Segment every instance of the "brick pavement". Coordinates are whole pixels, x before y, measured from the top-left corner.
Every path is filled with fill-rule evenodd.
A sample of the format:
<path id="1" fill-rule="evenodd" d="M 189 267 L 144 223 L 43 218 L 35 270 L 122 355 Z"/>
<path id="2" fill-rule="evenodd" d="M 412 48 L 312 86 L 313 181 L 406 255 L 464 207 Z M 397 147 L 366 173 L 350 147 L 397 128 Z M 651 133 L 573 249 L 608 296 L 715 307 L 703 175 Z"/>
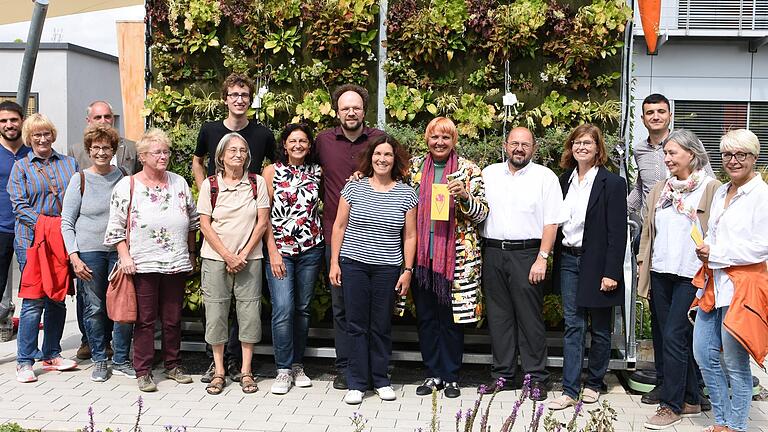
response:
<path id="1" fill-rule="evenodd" d="M 91 362 L 83 362 L 78 370 L 67 372 L 44 372 L 36 365 L 39 379 L 36 383 L 22 384 L 15 381 L 15 341 L 0 344 L 0 423 L 15 422 L 26 428 L 69 432 L 84 428 L 88 421 L 88 408 L 92 406 L 97 429 L 130 430 L 136 422 L 138 396 L 142 397 L 144 406 L 140 422 L 143 432 L 165 431 L 167 426 L 187 426 L 187 430 L 205 432 L 243 431 L 320 432 L 352 431 L 350 417 L 357 411 L 367 420 L 365 431 L 412 431 L 418 428 L 429 429 L 431 417 L 431 399 L 416 397 L 414 385 L 394 386 L 399 400 L 392 402 L 382 402 L 370 391 L 361 406 L 347 406 L 342 400 L 344 392 L 333 389 L 330 382 L 315 380 L 312 388 L 294 388 L 285 396 L 270 395 L 271 378 L 259 381 L 260 392 L 250 395 L 243 394 L 237 384 L 231 384 L 218 396 L 207 395 L 197 375 L 193 384 L 183 385 L 162 378 L 161 370 L 157 370 L 159 391 L 154 393 L 138 392 L 135 381 L 124 377 L 113 377 L 103 384 L 90 381 Z M 603 396 L 617 411 L 619 420 L 615 426 L 618 431 L 643 430 L 642 424 L 654 411 L 654 407 L 640 404 L 640 396 L 627 394 L 613 375 L 609 375 L 609 394 Z M 474 388 L 465 388 L 459 399 L 440 399 L 438 417 L 443 432 L 455 430 L 455 413 L 473 407 L 475 399 Z M 495 398 L 489 421 L 495 431 L 509 413 L 518 393 L 505 391 Z M 750 430 L 768 432 L 768 402 L 753 402 L 750 417 Z M 73 359 L 79 336 L 73 314 L 69 314 L 63 342 L 64 355 Z M 672 430 L 683 432 L 698 431 L 712 422 L 708 412 L 698 418 L 686 419 Z M 529 401 L 521 411 L 514 430 L 521 432 L 530 421 L 532 410 Z M 572 408 L 556 414 L 563 423 L 573 414 Z M 768 376 L 755 369 L 763 384 L 768 383 Z M 586 423 L 586 416 L 581 416 L 579 424 Z M 75 305 L 68 299 L 68 306 L 72 311 Z M 478 420 L 474 430 L 480 430 Z"/>

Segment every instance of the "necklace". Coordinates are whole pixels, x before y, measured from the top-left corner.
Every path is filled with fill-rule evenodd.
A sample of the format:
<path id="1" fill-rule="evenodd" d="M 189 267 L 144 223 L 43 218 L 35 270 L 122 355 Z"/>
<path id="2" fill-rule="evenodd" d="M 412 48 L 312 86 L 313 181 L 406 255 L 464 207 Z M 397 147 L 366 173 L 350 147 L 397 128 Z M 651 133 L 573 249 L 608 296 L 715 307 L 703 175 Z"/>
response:
<path id="1" fill-rule="evenodd" d="M 146 173 L 143 173 L 143 181 L 148 188 L 152 189 L 161 190 L 163 186 L 167 184 L 167 172 L 164 172 L 161 180 L 160 181 L 149 179 Z"/>

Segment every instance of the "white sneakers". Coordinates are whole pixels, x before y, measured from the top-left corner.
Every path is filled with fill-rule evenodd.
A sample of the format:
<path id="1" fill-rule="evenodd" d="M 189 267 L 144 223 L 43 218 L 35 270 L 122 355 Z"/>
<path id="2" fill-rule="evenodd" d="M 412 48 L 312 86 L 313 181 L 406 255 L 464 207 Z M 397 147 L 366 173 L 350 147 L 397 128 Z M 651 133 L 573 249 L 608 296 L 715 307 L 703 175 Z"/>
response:
<path id="1" fill-rule="evenodd" d="M 381 400 L 386 401 L 393 401 L 397 399 L 397 397 L 394 391 L 391 386 L 387 386 L 383 387 L 380 387 L 375 390 Z"/>
<path id="2" fill-rule="evenodd" d="M 280 395 L 287 394 L 293 384 L 293 380 L 291 374 L 291 369 L 279 369 L 278 374 L 276 378 L 271 387 L 271 393 Z"/>
<path id="3" fill-rule="evenodd" d="M 391 386 L 386 386 L 375 389 L 376 393 L 382 401 L 393 401 L 397 399 L 396 393 Z M 356 405 L 361 403 L 364 396 L 364 392 L 356 390 L 349 390 L 344 398 L 344 402 L 351 405 Z"/>
<path id="4" fill-rule="evenodd" d="M 292 366 L 291 374 L 292 374 L 294 385 L 301 388 L 310 387 L 312 386 L 312 382 L 310 378 L 306 375 L 304 371 L 303 366 L 297 364 Z"/>
<path id="5" fill-rule="evenodd" d="M 37 381 L 37 378 L 34 372 L 32 365 L 26 364 L 21 364 L 17 366 L 16 373 L 16 378 L 18 382 L 24 383 L 28 383 Z"/>
<path id="6" fill-rule="evenodd" d="M 363 399 L 364 393 L 360 391 L 356 390 L 348 390 L 346 395 L 344 398 L 344 402 L 351 405 L 357 405 L 361 403 Z"/>

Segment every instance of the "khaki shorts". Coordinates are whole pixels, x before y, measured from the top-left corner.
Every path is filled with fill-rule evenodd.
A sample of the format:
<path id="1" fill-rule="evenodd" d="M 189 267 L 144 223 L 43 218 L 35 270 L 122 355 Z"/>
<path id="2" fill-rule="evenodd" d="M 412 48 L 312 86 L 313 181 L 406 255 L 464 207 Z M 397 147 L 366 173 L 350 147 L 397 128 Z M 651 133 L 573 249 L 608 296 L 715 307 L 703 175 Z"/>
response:
<path id="1" fill-rule="evenodd" d="M 235 297 L 235 305 L 239 327 L 239 338 L 241 342 L 250 343 L 259 343 L 262 333 L 260 316 L 261 308 L 262 274 L 262 259 L 248 260 L 245 268 L 237 273 L 233 274 L 226 272 L 226 262 L 202 258 L 201 274 L 201 287 L 204 302 L 206 321 L 205 338 L 206 342 L 212 345 L 218 345 L 226 343 L 228 339 L 228 325 L 231 299 Z"/>

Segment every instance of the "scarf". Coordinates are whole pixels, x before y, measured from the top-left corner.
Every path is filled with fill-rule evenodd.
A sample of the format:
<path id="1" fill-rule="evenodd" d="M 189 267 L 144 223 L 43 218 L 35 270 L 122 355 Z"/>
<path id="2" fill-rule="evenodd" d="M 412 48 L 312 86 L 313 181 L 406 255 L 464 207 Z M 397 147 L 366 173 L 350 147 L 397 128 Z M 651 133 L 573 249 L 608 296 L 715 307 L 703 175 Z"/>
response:
<path id="1" fill-rule="evenodd" d="M 684 204 L 684 195 L 697 189 L 707 177 L 703 170 L 697 170 L 690 175 L 686 180 L 680 180 L 673 176 L 667 179 L 661 194 L 655 206 L 657 208 L 665 208 L 671 205 L 679 213 L 684 215 L 694 222 L 697 220 L 697 207 Z"/>
<path id="2" fill-rule="evenodd" d="M 435 173 L 434 162 L 430 154 L 427 154 L 422 167 L 422 179 L 419 189 L 419 203 L 417 211 L 417 230 L 418 236 L 415 274 L 419 285 L 423 289 L 431 289 L 436 295 L 440 304 L 451 304 L 451 294 L 454 275 L 456 255 L 455 242 L 455 232 L 456 224 L 454 199 L 449 198 L 449 212 L 448 221 L 434 221 L 434 230 L 432 246 L 433 254 L 430 260 L 430 230 L 432 223 L 431 216 L 432 184 L 436 182 L 434 178 Z M 456 171 L 458 167 L 458 157 L 455 151 L 451 151 L 439 183 L 447 183 L 446 176 Z"/>

